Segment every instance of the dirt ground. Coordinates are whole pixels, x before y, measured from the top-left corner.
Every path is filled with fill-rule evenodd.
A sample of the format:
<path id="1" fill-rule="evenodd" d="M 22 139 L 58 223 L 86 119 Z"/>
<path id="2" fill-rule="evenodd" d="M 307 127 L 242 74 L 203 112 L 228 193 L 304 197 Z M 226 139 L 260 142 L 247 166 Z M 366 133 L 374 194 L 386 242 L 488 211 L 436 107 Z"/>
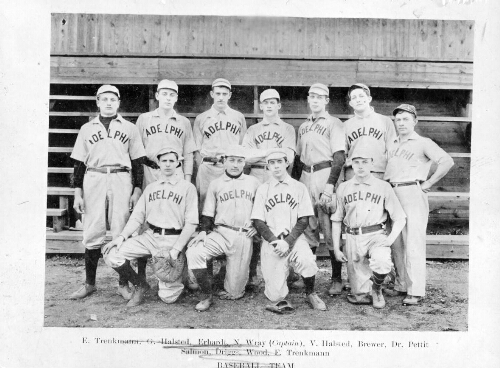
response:
<path id="1" fill-rule="evenodd" d="M 329 260 L 318 260 L 319 271 L 315 289 L 327 305 L 329 311 L 323 312 L 312 310 L 305 301 L 303 291 L 291 289 L 289 300 L 296 309 L 292 315 L 277 315 L 263 309 L 268 302 L 263 293 L 263 280 L 257 290 L 249 291 L 242 299 L 235 301 L 217 300 L 208 312 L 200 313 L 195 311 L 194 307 L 198 301 L 197 292 L 186 292 L 175 304 L 167 305 L 157 297 L 157 283 L 148 264 L 148 281 L 153 288 L 147 295 L 144 304 L 131 308 L 125 307 L 126 301 L 116 294 L 118 280 L 115 272 L 100 260 L 97 279 L 98 292 L 82 300 L 72 301 L 67 297 L 84 283 L 84 266 L 83 257 L 69 257 L 53 256 L 46 259 L 45 302 L 45 327 L 144 328 L 166 328 L 275 329 L 367 330 L 384 331 L 466 331 L 468 327 L 468 261 L 438 262 L 428 261 L 427 270 L 428 285 L 426 298 L 421 306 L 405 307 L 401 305 L 402 297 L 386 297 L 387 306 L 379 311 L 370 306 L 357 306 L 347 303 L 345 291 L 341 296 L 331 297 L 326 294 L 331 273 Z M 220 265 L 216 262 L 215 269 Z"/>

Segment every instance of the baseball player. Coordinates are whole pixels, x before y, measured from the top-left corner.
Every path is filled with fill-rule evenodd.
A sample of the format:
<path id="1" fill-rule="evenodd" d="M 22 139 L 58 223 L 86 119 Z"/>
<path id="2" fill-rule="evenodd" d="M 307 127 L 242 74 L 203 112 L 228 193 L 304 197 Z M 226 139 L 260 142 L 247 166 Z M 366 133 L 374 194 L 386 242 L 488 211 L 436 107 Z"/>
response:
<path id="1" fill-rule="evenodd" d="M 142 114 L 138 117 L 137 124 L 147 155 L 148 161 L 155 161 L 149 166 L 156 166 L 156 155 L 159 150 L 165 147 L 169 147 L 181 152 L 184 158 L 183 163 L 178 169 L 178 174 L 183 175 L 185 180 L 191 181 L 193 169 L 193 153 L 196 149 L 193 136 L 192 128 L 189 119 L 178 114 L 174 109 L 175 104 L 178 99 L 178 85 L 173 81 L 164 79 L 158 84 L 155 96 L 159 103 L 159 107 L 153 111 Z M 151 183 L 157 180 L 160 175 L 160 170 L 144 165 L 144 188 Z"/>
<path id="2" fill-rule="evenodd" d="M 382 180 L 387 163 L 387 146 L 396 138 L 396 134 L 393 122 L 389 117 L 376 113 L 370 104 L 372 100 L 370 89 L 365 85 L 361 83 L 356 83 L 351 86 L 348 91 L 349 105 L 354 109 L 354 117 L 349 119 L 344 123 L 346 138 L 347 157 L 344 169 L 345 171 L 345 180 L 350 180 L 354 175 L 352 167 L 352 154 L 356 148 L 360 148 L 369 147 L 373 156 L 373 168 L 372 175 Z"/>
<path id="3" fill-rule="evenodd" d="M 203 205 L 208 187 L 211 181 L 223 175 L 224 169 L 221 158 L 226 148 L 231 145 L 236 144 L 240 144 L 247 129 L 247 125 L 243 114 L 229 107 L 228 102 L 231 97 L 231 84 L 225 79 L 219 78 L 213 81 L 210 95 L 214 102 L 211 109 L 199 115 L 195 120 L 193 127 L 193 131 L 197 152 L 195 152 L 195 158 L 198 169 L 196 180 L 196 186 L 199 193 L 201 206 Z"/>
<path id="4" fill-rule="evenodd" d="M 278 114 L 281 107 L 279 92 L 274 89 L 265 89 L 260 96 L 260 103 L 259 107 L 263 111 L 264 117 L 262 121 L 249 127 L 243 138 L 242 146 L 254 149 L 266 150 L 279 147 L 284 148 L 287 152 L 287 158 L 288 162 L 293 162 L 296 142 L 295 133 L 293 126 L 281 120 Z M 263 159 L 251 165 L 250 175 L 255 177 L 262 183 L 266 182 L 272 176 L 269 170 L 267 170 L 267 164 L 264 155 Z M 252 259 L 250 265 L 250 277 L 249 285 L 257 285 L 256 274 L 257 265 L 260 254 L 261 241 L 258 237 L 254 237 Z"/>
<path id="5" fill-rule="evenodd" d="M 337 209 L 331 217 L 334 249 L 335 257 L 342 262 L 347 262 L 348 277 L 351 283 L 351 293 L 346 297 L 351 304 L 373 304 L 373 308 L 383 308 L 385 303 L 381 287 L 386 276 L 392 269 L 391 251 L 390 247 L 404 226 L 406 217 L 396 196 L 390 185 L 386 182 L 373 176 L 370 171 L 374 168 L 373 154 L 371 150 L 357 147 L 352 154 L 351 160 L 354 173 L 353 178 L 340 184 L 337 190 Z M 341 234 L 341 221 L 346 225 L 346 241 L 345 254 L 340 250 Z M 391 233 L 387 235 L 385 229 L 385 223 L 389 215 L 393 222 Z M 370 290 L 372 295 L 372 300 L 370 300 Z"/>
<path id="6" fill-rule="evenodd" d="M 96 96 L 99 115 L 80 128 L 71 156 L 75 160 L 74 181 L 74 208 L 78 214 L 85 214 L 83 226 L 83 244 L 85 248 L 85 264 L 86 282 L 82 287 L 71 295 L 69 299 L 81 299 L 96 291 L 95 283 L 97 267 L 106 233 L 106 215 L 109 222 L 112 235 L 116 237 L 121 232 L 141 194 L 143 175 L 142 163 L 146 154 L 136 126 L 117 113 L 120 103 L 120 92 L 115 86 L 103 85 L 98 90 Z M 130 298 L 132 293 L 126 280 L 120 278 L 118 291 L 125 299 Z M 109 209 L 106 214 L 106 204 Z"/>
<path id="7" fill-rule="evenodd" d="M 222 176 L 212 181 L 209 185 L 201 219 L 201 230 L 199 234 L 189 245 L 186 253 L 189 268 L 194 274 L 202 292 L 201 300 L 194 308 L 199 311 L 205 311 L 211 306 L 213 298 L 212 293 L 212 275 L 207 270 L 207 261 L 222 254 L 227 255 L 227 264 L 223 291 L 218 295 L 222 299 L 236 300 L 243 297 L 245 292 L 245 286 L 248 280 L 250 259 L 252 254 L 252 238 L 257 232 L 252 226 L 250 218 L 256 191 L 260 183 L 255 177 L 243 174 L 243 169 L 245 165 L 245 153 L 243 147 L 234 144 L 228 148 L 225 154 L 224 165 L 225 172 Z"/>
<path id="8" fill-rule="evenodd" d="M 415 305 L 420 303 L 425 294 L 426 274 L 426 232 L 429 210 L 427 194 L 432 186 L 447 174 L 454 163 L 453 158 L 430 139 L 422 137 L 413 130 L 418 121 L 416 107 L 406 104 L 402 104 L 393 111 L 398 136 L 394 140 L 388 151 L 388 161 L 384 179 L 390 182 L 407 216 L 407 222 L 400 237 L 393 245 L 393 255 L 397 273 L 396 283 L 394 289 L 396 295 L 408 294 L 403 301 L 403 305 Z M 431 177 L 427 178 L 433 161 L 437 163 L 437 169 Z"/>
<path id="9" fill-rule="evenodd" d="M 270 149 L 266 157 L 268 168 L 271 172 L 272 178 L 258 187 L 251 216 L 255 228 L 263 239 L 261 254 L 261 265 L 265 286 L 265 295 L 274 304 L 265 308 L 278 313 L 282 313 L 284 308 L 291 309 L 290 303 L 285 300 L 288 294 L 287 278 L 290 266 L 303 278 L 308 301 L 314 309 L 325 311 L 327 306 L 314 291 L 315 276 L 318 270 L 315 256 L 311 250 L 303 233 L 309 222 L 309 217 L 314 215 L 310 197 L 304 184 L 292 179 L 287 172 L 289 151 L 281 148 Z"/>
<path id="10" fill-rule="evenodd" d="M 134 294 L 126 306 L 130 307 L 137 306 L 143 302 L 145 293 L 149 288 L 147 282 L 136 274 L 130 265 L 130 260 L 150 255 L 155 256 L 161 253 L 169 253 L 170 257 L 175 261 L 196 229 L 198 222 L 197 194 L 194 185 L 178 176 L 176 172 L 179 162 L 182 158 L 179 152 L 172 148 L 162 148 L 157 155 L 161 176 L 157 181 L 147 186 L 139 200 L 129 220 L 121 233 L 103 248 L 104 257 L 106 264 L 113 268 L 122 278 L 131 282 L 135 287 Z M 187 279 L 187 271 L 176 280 L 168 283 L 160 280 L 158 294 L 161 300 L 166 303 L 174 303 L 179 297 L 184 289 L 183 279 Z M 140 235 L 130 238 L 145 222 L 148 224 L 148 229 Z"/>
<path id="11" fill-rule="evenodd" d="M 298 133 L 297 147 L 296 151 L 303 165 L 300 181 L 305 184 L 309 192 L 316 214 L 311 219 L 311 224 L 305 231 L 305 235 L 314 253 L 319 245 L 319 230 L 323 232 L 325 241 L 329 251 L 332 267 L 332 282 L 328 291 L 329 295 L 339 295 L 342 290 L 341 269 L 342 263 L 338 262 L 334 256 L 330 221 L 329 214 L 336 202 L 334 197 L 335 187 L 342 170 L 345 158 L 345 137 L 343 124 L 340 120 L 332 116 L 326 111 L 326 107 L 329 102 L 329 91 L 328 87 L 317 82 L 310 87 L 308 97 L 308 103 L 312 113 L 299 128 Z"/>

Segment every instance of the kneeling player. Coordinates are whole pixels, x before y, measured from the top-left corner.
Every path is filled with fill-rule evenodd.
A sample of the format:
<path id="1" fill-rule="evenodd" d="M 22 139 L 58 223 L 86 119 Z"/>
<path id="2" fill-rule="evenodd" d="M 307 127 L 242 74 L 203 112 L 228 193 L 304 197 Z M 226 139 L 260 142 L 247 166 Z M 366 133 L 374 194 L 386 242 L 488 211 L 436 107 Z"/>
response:
<path id="1" fill-rule="evenodd" d="M 280 313 L 292 307 L 285 299 L 288 295 L 287 278 L 290 266 L 303 278 L 307 297 L 309 302 L 314 309 L 326 311 L 326 305 L 314 291 L 315 276 L 318 270 L 315 256 L 311 250 L 303 233 L 309 222 L 309 217 L 315 215 L 309 194 L 305 185 L 291 178 L 287 172 L 288 163 L 287 152 L 283 149 L 277 148 L 269 151 L 266 158 L 272 177 L 258 188 L 251 217 L 255 227 L 264 240 L 261 251 L 261 264 L 262 272 L 265 283 L 265 296 L 275 304 L 265 308 Z"/>
<path id="2" fill-rule="evenodd" d="M 194 232 L 198 223 L 197 193 L 193 184 L 175 175 L 177 166 L 182 158 L 178 152 L 172 149 L 164 148 L 157 155 L 158 162 L 161 172 L 160 178 L 155 182 L 148 185 L 139 200 L 127 224 L 119 236 L 103 248 L 104 259 L 107 265 L 111 266 L 121 277 L 131 282 L 135 287 L 135 291 L 127 306 L 136 306 L 143 302 L 145 292 L 150 288 L 144 279 L 139 277 L 128 261 L 150 255 L 155 256 L 168 253 L 172 260 L 176 260 L 179 254 L 183 249 Z M 183 279 L 187 279 L 187 271 L 183 273 L 176 281 L 166 283 L 160 280 L 158 295 L 166 303 L 173 303 L 178 299 L 184 288 Z M 150 227 L 142 234 L 127 240 L 132 234 L 142 226 L 146 221 Z"/>
<path id="3" fill-rule="evenodd" d="M 201 219 L 201 232 L 189 245 L 187 252 L 188 266 L 195 276 L 202 293 L 201 301 L 194 308 L 199 311 L 206 311 L 212 305 L 212 276 L 207 270 L 207 261 L 222 254 L 227 255 L 227 264 L 223 291 L 219 294 L 219 298 L 234 300 L 242 298 L 245 292 L 245 288 L 249 275 L 249 266 L 252 253 L 252 238 L 257 232 L 251 225 L 250 217 L 257 188 L 260 183 L 255 177 L 243 174 L 243 169 L 245 165 L 245 155 L 241 146 L 235 145 L 228 148 L 225 154 L 224 165 L 224 174 L 210 183 L 207 192 Z"/>
<path id="4" fill-rule="evenodd" d="M 352 294 L 347 295 L 347 300 L 353 304 L 373 304 L 373 308 L 382 308 L 386 305 L 382 293 L 381 286 L 386 276 L 391 270 L 392 265 L 391 256 L 391 246 L 405 225 L 406 221 L 406 216 L 391 186 L 385 181 L 376 178 L 370 173 L 373 166 L 372 153 L 363 149 L 357 149 L 352 155 L 352 167 L 354 171 L 354 177 L 340 185 L 337 191 L 337 211 L 331 216 L 334 250 L 335 256 L 339 262 L 347 262 L 347 268 Z M 346 226 L 346 245 L 345 254 L 340 250 L 341 228 L 342 220 Z M 388 213 L 392 221 L 392 232 L 386 236 L 385 227 Z M 369 296 L 371 288 L 373 301 Z"/>

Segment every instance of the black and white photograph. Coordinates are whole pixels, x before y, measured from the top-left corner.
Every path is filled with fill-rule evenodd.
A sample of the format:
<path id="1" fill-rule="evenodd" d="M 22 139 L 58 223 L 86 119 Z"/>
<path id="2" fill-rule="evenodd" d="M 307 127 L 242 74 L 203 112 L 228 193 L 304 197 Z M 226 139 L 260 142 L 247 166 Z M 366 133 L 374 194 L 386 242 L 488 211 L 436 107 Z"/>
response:
<path id="1" fill-rule="evenodd" d="M 339 364 L 386 366 L 496 366 L 500 361 L 497 351 L 499 306 L 496 227 L 499 208 L 496 135 L 500 76 L 496 66 L 500 28 L 494 20 L 500 14 L 498 4 L 485 0 L 273 1 L 204 3 L 163 0 L 147 2 L 29 2 L 5 7 L 0 43 L 5 131 L 2 143 L 6 174 L 3 184 L 3 244 L 0 308 L 6 327 L 0 350 L 0 367 L 133 366 L 155 363 L 179 367 L 300 367 Z M 11 17 L 24 10 L 18 23 Z"/>

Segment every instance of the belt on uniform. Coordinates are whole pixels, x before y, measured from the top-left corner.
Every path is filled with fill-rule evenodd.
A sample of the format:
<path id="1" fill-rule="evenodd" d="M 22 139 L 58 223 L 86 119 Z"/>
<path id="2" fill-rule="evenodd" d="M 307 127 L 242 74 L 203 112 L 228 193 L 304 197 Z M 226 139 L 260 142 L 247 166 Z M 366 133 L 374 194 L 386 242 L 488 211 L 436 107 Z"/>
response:
<path id="1" fill-rule="evenodd" d="M 211 163 L 214 165 L 218 163 L 222 163 L 223 161 L 221 156 L 220 158 L 207 156 L 202 158 L 202 162 L 206 162 Z"/>
<path id="2" fill-rule="evenodd" d="M 221 224 L 216 224 L 216 226 L 220 226 L 228 228 L 238 232 L 248 232 L 248 229 L 247 229 L 243 227 L 234 227 L 229 225 Z"/>
<path id="3" fill-rule="evenodd" d="M 171 228 L 161 228 L 148 223 L 150 229 L 155 233 L 157 233 L 163 235 L 177 235 L 181 234 L 182 230 L 179 230 Z"/>
<path id="4" fill-rule="evenodd" d="M 412 182 L 393 183 L 390 183 L 392 187 L 396 187 L 407 186 L 415 185 L 419 182 L 415 181 L 410 181 Z"/>
<path id="5" fill-rule="evenodd" d="M 257 164 L 249 166 L 252 168 L 265 169 L 267 168 L 267 165 L 260 165 Z"/>
<path id="6" fill-rule="evenodd" d="M 129 169 L 125 168 L 109 167 L 103 167 L 99 168 L 87 168 L 87 171 L 105 173 L 112 173 L 125 172 L 129 172 Z"/>
<path id="7" fill-rule="evenodd" d="M 346 233 L 353 235 L 360 235 L 375 232 L 382 229 L 385 229 L 385 224 L 376 224 L 378 225 L 374 225 L 365 227 L 354 228 L 346 227 Z"/>
<path id="8" fill-rule="evenodd" d="M 317 164 L 310 166 L 303 164 L 303 171 L 308 172 L 315 172 L 323 169 L 328 168 L 332 166 L 332 161 L 324 161 Z"/>

